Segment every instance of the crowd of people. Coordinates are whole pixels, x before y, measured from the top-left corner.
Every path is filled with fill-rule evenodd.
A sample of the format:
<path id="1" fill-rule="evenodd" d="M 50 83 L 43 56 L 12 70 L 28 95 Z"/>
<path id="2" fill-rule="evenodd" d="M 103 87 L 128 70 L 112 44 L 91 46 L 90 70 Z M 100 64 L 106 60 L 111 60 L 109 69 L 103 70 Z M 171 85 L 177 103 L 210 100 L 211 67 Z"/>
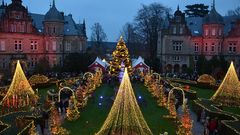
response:
<path id="1" fill-rule="evenodd" d="M 204 110 L 199 110 L 197 113 L 197 121 L 201 123 L 203 125 L 204 129 L 204 135 L 219 135 L 220 125 L 220 120 L 216 117 L 213 118 L 213 117 L 208 116 L 205 110 L 203 109 Z"/>

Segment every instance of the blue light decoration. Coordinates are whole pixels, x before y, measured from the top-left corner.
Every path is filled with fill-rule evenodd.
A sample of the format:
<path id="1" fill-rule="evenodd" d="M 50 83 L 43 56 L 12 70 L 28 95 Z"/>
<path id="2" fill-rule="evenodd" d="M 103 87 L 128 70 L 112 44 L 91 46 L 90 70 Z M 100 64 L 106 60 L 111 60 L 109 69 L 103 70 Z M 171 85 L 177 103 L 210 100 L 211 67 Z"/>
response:
<path id="1" fill-rule="evenodd" d="M 142 97 L 140 96 L 137 97 L 140 99 L 142 99 Z"/>
<path id="2" fill-rule="evenodd" d="M 102 103 L 97 104 L 100 106 L 102 106 Z"/>
<path id="3" fill-rule="evenodd" d="M 100 96 L 100 99 L 103 99 L 103 96 Z"/>

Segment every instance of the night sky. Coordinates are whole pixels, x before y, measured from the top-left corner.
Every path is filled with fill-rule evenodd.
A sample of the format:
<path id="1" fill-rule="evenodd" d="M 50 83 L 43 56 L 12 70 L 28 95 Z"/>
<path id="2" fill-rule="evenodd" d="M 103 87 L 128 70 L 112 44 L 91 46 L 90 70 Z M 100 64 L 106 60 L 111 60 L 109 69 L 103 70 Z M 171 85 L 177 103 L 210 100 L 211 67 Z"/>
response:
<path id="1" fill-rule="evenodd" d="M 175 11 L 178 3 L 180 7 L 180 10 L 184 10 L 186 5 L 191 4 L 199 3 L 203 3 L 211 7 L 212 0 L 56 0 L 56 5 L 59 11 L 64 11 L 65 15 L 72 14 L 76 22 L 86 20 L 88 38 L 91 34 L 91 29 L 90 29 L 94 22 L 99 22 L 103 26 L 104 30 L 107 35 L 109 41 L 115 41 L 119 38 L 120 32 L 123 26 L 127 22 L 132 22 L 142 4 L 149 4 L 154 2 L 158 2 L 168 7 L 172 8 L 173 12 Z M 52 0 L 23 0 L 23 5 L 28 6 L 29 11 L 33 13 L 38 13 L 45 14 L 49 10 L 49 6 Z M 216 8 L 219 13 L 224 16 L 228 12 L 226 11 L 234 9 L 238 6 L 240 6 L 240 0 L 216 0 Z M 4 0 L 9 4 L 11 0 Z"/>

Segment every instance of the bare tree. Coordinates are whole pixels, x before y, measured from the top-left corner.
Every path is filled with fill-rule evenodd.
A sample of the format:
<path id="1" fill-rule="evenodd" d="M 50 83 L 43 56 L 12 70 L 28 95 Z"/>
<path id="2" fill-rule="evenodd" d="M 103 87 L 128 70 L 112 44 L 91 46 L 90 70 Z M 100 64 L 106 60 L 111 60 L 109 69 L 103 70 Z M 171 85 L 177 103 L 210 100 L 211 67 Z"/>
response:
<path id="1" fill-rule="evenodd" d="M 94 23 L 94 24 L 91 28 L 92 31 L 91 36 L 92 45 L 91 48 L 93 52 L 97 55 L 101 56 L 104 55 L 105 52 L 103 51 L 105 50 L 103 44 L 104 41 L 107 41 L 107 36 L 102 27 L 100 24 L 101 23 Z"/>
<path id="2" fill-rule="evenodd" d="M 142 5 L 142 7 L 138 12 L 136 17 L 135 18 L 136 25 L 139 35 L 141 35 L 141 36 L 143 43 L 147 44 L 149 48 L 150 58 L 151 60 L 156 59 L 157 51 L 157 45 L 158 37 L 158 33 L 161 27 L 163 21 L 167 14 L 169 14 L 170 10 L 170 9 L 165 7 L 161 4 L 157 3 L 153 3 L 149 5 Z"/>
<path id="3" fill-rule="evenodd" d="M 142 44 L 140 38 L 140 36 L 138 35 L 136 27 L 131 23 L 126 23 L 123 27 L 122 32 L 121 30 L 121 35 L 122 35 L 126 43 L 129 50 L 130 54 L 134 56 L 141 55 L 140 52 L 142 52 L 141 49 L 143 49 Z"/>
<path id="4" fill-rule="evenodd" d="M 135 18 L 135 24 L 137 28 L 138 35 L 141 35 L 141 41 L 146 45 L 148 50 L 149 50 L 149 54 L 148 58 L 149 58 L 146 62 L 153 67 L 154 70 L 157 71 L 160 69 L 160 62 L 157 58 L 157 47 L 158 35 L 165 18 L 170 14 L 171 9 L 168 8 L 159 3 L 153 3 L 149 5 L 142 5 L 142 7 L 138 12 L 136 17 Z"/>
<path id="5" fill-rule="evenodd" d="M 240 16 L 240 6 L 239 6 L 234 10 L 229 10 L 227 14 L 230 16 Z"/>

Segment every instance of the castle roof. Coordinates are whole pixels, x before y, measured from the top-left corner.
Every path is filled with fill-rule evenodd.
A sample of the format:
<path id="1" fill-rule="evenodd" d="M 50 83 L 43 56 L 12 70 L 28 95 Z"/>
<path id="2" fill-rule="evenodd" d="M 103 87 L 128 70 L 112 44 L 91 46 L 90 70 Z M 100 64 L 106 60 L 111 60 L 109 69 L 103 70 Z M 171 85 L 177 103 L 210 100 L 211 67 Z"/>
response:
<path id="1" fill-rule="evenodd" d="M 209 14 L 204 17 L 204 24 L 223 24 L 224 22 L 223 17 L 217 12 L 215 8 L 215 4 L 213 4 L 213 6 Z"/>
<path id="2" fill-rule="evenodd" d="M 56 22 L 63 22 L 64 21 L 64 17 L 63 13 L 59 12 L 55 5 L 55 0 L 53 0 L 53 4 L 49 10 L 46 14 L 44 18 L 45 21 Z"/>

